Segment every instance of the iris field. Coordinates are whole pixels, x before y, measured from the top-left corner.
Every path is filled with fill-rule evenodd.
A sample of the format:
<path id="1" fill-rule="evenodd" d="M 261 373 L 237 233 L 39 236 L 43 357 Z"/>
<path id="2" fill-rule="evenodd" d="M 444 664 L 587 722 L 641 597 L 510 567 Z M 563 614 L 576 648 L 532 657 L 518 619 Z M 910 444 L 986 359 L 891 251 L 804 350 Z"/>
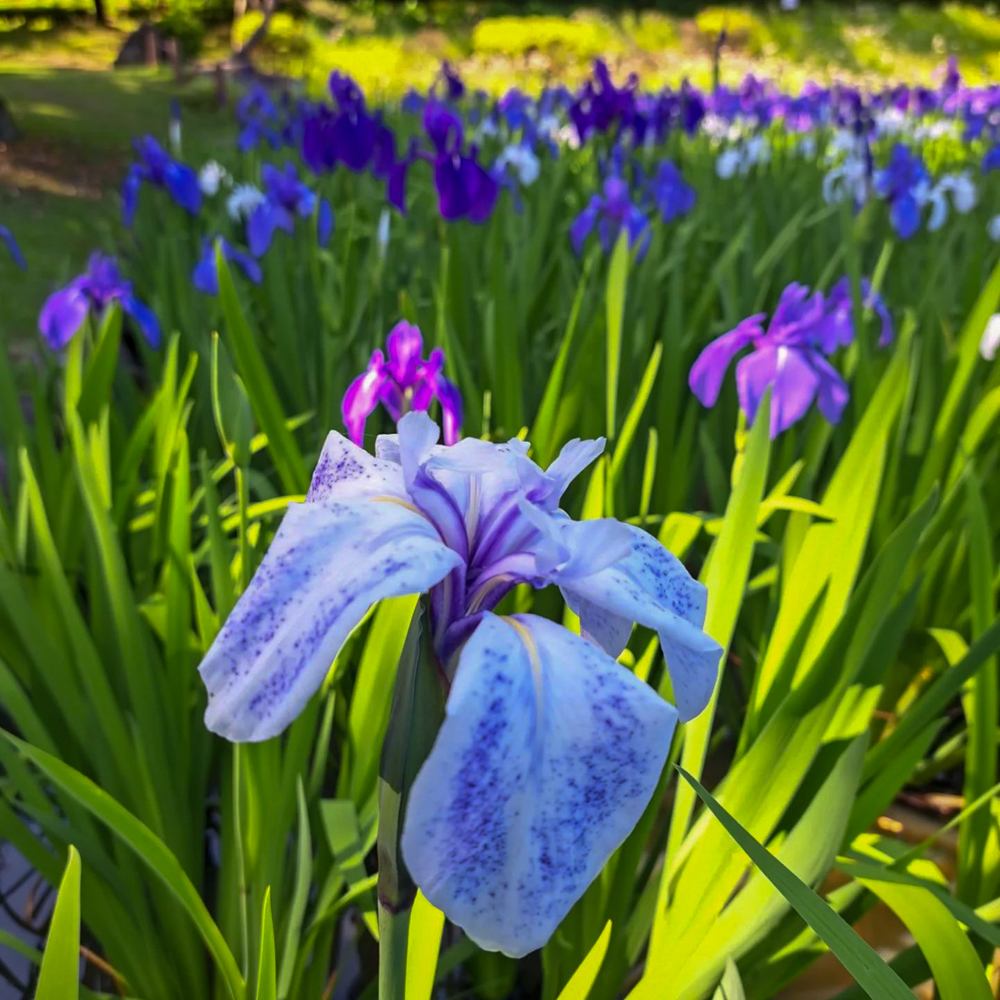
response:
<path id="1" fill-rule="evenodd" d="M 4 930 L 0 942 L 38 965 L 36 997 L 234 998 L 774 998 L 831 951 L 855 983 L 831 997 L 904 998 L 929 980 L 942 1000 L 995 997 L 1000 926 L 998 707 L 1000 492 L 1000 87 L 967 85 L 954 62 L 929 86 L 808 85 L 792 93 L 752 76 L 737 87 L 647 89 L 597 63 L 584 86 L 487 97 L 445 64 L 432 87 L 375 107 L 351 78 L 335 72 L 323 100 L 254 87 L 239 96 L 237 145 L 217 162 L 186 163 L 182 114 L 164 137 L 137 137 L 114 245 L 97 249 L 85 272 L 50 296 L 37 321 L 45 363 L 15 370 L 0 351 L 0 766 L 0 833 L 58 893 L 44 954 Z M 880 819 L 903 790 L 956 792 L 961 803 L 927 842 L 896 837 Z M 914 942 L 887 960 L 851 928 L 877 904 L 896 913 Z M 6 228 L 7 277 L 32 264 Z M 935 842 L 958 833 L 954 871 L 938 864 Z"/>

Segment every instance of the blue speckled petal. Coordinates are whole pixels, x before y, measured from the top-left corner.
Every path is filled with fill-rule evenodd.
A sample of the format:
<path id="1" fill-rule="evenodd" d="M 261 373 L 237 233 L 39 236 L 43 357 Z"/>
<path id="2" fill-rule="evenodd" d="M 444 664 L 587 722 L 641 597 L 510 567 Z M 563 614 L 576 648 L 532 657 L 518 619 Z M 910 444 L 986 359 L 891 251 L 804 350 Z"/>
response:
<path id="1" fill-rule="evenodd" d="M 600 572 L 568 578 L 554 573 L 553 580 L 558 583 L 571 606 L 581 608 L 581 627 L 615 657 L 621 652 L 621 637 L 627 638 L 624 622 L 614 622 L 615 616 L 630 623 L 636 622 L 657 631 L 671 678 L 680 718 L 685 722 L 700 713 L 708 704 L 715 686 L 722 649 L 717 642 L 701 630 L 705 614 L 707 595 L 705 587 L 690 576 L 681 562 L 653 537 L 636 526 L 621 526 L 632 535 L 632 552 Z M 582 522 L 577 528 L 584 528 L 590 522 Z"/>
<path id="2" fill-rule="evenodd" d="M 306 499 L 311 502 L 328 500 L 337 501 L 383 495 L 406 498 L 402 470 L 398 464 L 374 457 L 338 432 L 332 431 L 328 436 L 314 471 Z"/>
<path id="3" fill-rule="evenodd" d="M 506 619 L 487 614 L 464 648 L 447 705 L 447 715 L 431 753 L 413 785 L 401 844 L 406 864 L 426 897 L 483 948 L 519 957 L 543 946 L 641 816 L 657 785 L 676 724 L 676 711 L 650 688 L 592 644 L 548 620 L 529 615 Z"/>
<path id="4" fill-rule="evenodd" d="M 352 503 L 312 502 L 290 507 L 269 551 L 199 668 L 210 698 L 205 718 L 208 729 L 233 741 L 259 741 L 279 734 L 302 710 L 309 699 L 320 686 L 338 650 L 372 604 L 384 598 L 422 592 L 437 583 L 461 562 L 457 555 L 446 547 L 428 521 L 404 501 L 368 499 Z"/>

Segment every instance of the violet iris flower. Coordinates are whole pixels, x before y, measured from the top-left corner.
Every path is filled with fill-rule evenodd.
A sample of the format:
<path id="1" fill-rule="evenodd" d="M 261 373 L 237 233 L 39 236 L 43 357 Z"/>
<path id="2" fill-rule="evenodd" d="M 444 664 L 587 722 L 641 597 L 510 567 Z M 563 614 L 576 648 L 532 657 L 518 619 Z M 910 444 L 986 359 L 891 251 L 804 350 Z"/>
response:
<path id="1" fill-rule="evenodd" d="M 1000 141 L 984 154 L 981 166 L 983 173 L 987 173 L 996 170 L 1000 170 Z"/>
<path id="2" fill-rule="evenodd" d="M 152 136 L 147 135 L 132 142 L 139 161 L 131 166 L 122 187 L 122 221 L 127 228 L 132 226 L 138 205 L 138 196 L 143 183 L 148 183 L 166 190 L 173 201 L 192 215 L 196 215 L 200 210 L 203 198 L 197 174 L 192 168 L 173 159 Z"/>
<path id="3" fill-rule="evenodd" d="M 367 369 L 352 382 L 345 394 L 342 405 L 343 420 L 352 440 L 362 446 L 365 422 L 381 403 L 396 423 L 409 411 L 427 411 L 435 398 L 441 403 L 445 445 L 453 445 L 459 440 L 462 417 L 462 401 L 458 388 L 442 374 L 445 358 L 441 349 L 435 348 L 427 359 L 422 359 L 423 341 L 419 328 L 401 320 L 387 337 L 388 362 L 381 350 L 374 351 Z"/>
<path id="4" fill-rule="evenodd" d="M 27 264 L 23 254 L 17 242 L 9 228 L 0 223 L 0 240 L 5 244 L 14 263 L 22 270 L 27 270 Z"/>
<path id="5" fill-rule="evenodd" d="M 678 717 L 687 721 L 705 709 L 715 688 L 721 647 L 702 630 L 707 592 L 657 540 L 639 528 L 608 519 L 574 522 L 558 508 L 567 485 L 604 450 L 604 441 L 571 441 L 546 471 L 528 458 L 528 443 L 516 439 L 500 445 L 468 438 L 451 447 L 436 447 L 439 429 L 425 413 L 407 413 L 395 435 L 379 437 L 374 458 L 336 432 L 329 434 L 304 503 L 291 505 L 266 557 L 198 669 L 209 693 L 206 726 L 232 741 L 254 741 L 276 736 L 304 709 L 344 642 L 375 601 L 428 591 L 429 636 L 441 678 L 449 690 L 445 720 L 411 790 L 400 840 L 405 864 L 425 896 L 482 947 L 519 957 L 542 946 L 639 820 L 658 783 Z M 676 698 L 676 709 L 615 659 L 626 646 L 635 621 L 658 633 Z M 497 605 L 516 585 L 557 586 L 580 617 L 582 636 L 534 614 L 497 615 Z"/>
<path id="6" fill-rule="evenodd" d="M 727 368 L 737 353 L 751 345 L 755 350 L 737 363 L 736 380 L 740 406 L 751 426 L 767 387 L 772 387 L 770 434 L 773 438 L 804 417 L 815 399 L 823 416 L 832 423 L 837 423 L 849 398 L 848 387 L 839 374 L 825 359 L 824 353 L 843 340 L 841 299 L 831 307 L 820 292 L 813 293 L 804 285 L 793 283 L 784 290 L 766 331 L 763 326 L 764 314 L 751 316 L 707 346 L 696 360 L 689 375 L 689 387 L 704 406 L 711 407 L 717 400 Z"/>
<path id="7" fill-rule="evenodd" d="M 491 214 L 498 195 L 499 185 L 493 177 L 476 159 L 477 149 L 472 145 L 467 154 L 463 152 L 464 129 L 461 117 L 449 108 L 439 103 L 430 102 L 424 110 L 424 128 L 434 150 L 433 156 L 423 155 L 433 163 L 435 186 L 438 194 L 440 215 L 446 220 L 453 221 L 465 218 L 477 224 L 485 221 Z"/>
<path id="8" fill-rule="evenodd" d="M 307 185 L 299 181 L 297 171 L 293 164 L 288 163 L 283 170 L 266 163 L 262 170 L 262 177 L 265 199 L 254 208 L 247 221 L 247 239 L 251 252 L 256 257 L 261 257 L 270 247 L 275 231 L 279 229 L 289 234 L 294 232 L 296 217 L 305 218 L 316 214 L 318 243 L 324 246 L 328 243 L 333 227 L 332 211 L 326 199 L 318 198 Z"/>
<path id="9" fill-rule="evenodd" d="M 828 322 L 821 327 L 819 333 L 819 342 L 824 353 L 831 354 L 837 347 L 849 345 L 853 339 L 853 302 L 850 280 L 846 275 L 831 290 L 827 300 Z M 880 321 L 879 347 L 884 347 L 891 343 L 894 335 L 892 319 L 883 297 L 875 291 L 867 278 L 860 279 L 861 302 L 865 309 L 873 311 Z"/>
<path id="10" fill-rule="evenodd" d="M 220 248 L 225 262 L 236 264 L 253 284 L 260 284 L 262 277 L 261 266 L 252 256 L 233 246 L 223 237 L 217 236 L 214 240 L 203 238 L 201 256 L 192 273 L 192 283 L 197 290 L 208 295 L 215 296 L 219 294 L 219 287 L 216 249 Z"/>
<path id="11" fill-rule="evenodd" d="M 930 174 L 920 156 L 912 152 L 906 145 L 899 143 L 893 147 L 887 166 L 874 174 L 874 186 L 877 193 L 889 202 L 891 224 L 901 238 L 907 239 L 914 235 L 920 226 L 921 209 L 930 187 Z"/>
<path id="12" fill-rule="evenodd" d="M 52 350 L 61 350 L 79 330 L 89 313 L 94 312 L 99 318 L 112 303 L 118 303 L 125 314 L 133 319 L 151 347 L 158 348 L 160 341 L 160 326 L 155 314 L 134 296 L 131 283 L 123 278 L 117 263 L 113 257 L 96 252 L 90 258 L 86 271 L 49 297 L 43 305 L 39 318 L 39 331 Z"/>
<path id="13" fill-rule="evenodd" d="M 613 174 L 605 179 L 601 193 L 593 195 L 588 205 L 577 217 L 570 229 L 570 238 L 575 252 L 579 255 L 586 240 L 596 226 L 600 242 L 605 252 L 610 252 L 623 228 L 627 231 L 629 246 L 634 246 L 640 239 L 639 256 L 645 254 L 650 238 L 649 220 L 637 205 L 633 202 L 627 181 L 620 176 Z"/>
<path id="14" fill-rule="evenodd" d="M 386 180 L 395 161 L 395 137 L 391 129 L 383 123 L 381 114 L 370 115 L 367 111 L 364 95 L 352 77 L 334 71 L 330 76 L 328 86 L 337 107 L 336 111 L 320 105 L 303 121 L 302 155 L 305 162 L 316 174 L 332 170 L 340 162 L 356 174 L 370 168 L 375 177 Z"/>
<path id="15" fill-rule="evenodd" d="M 684 179 L 682 174 L 672 161 L 666 160 L 659 163 L 656 174 L 650 179 L 649 191 L 664 223 L 668 223 L 689 213 L 696 203 L 696 192 Z"/>

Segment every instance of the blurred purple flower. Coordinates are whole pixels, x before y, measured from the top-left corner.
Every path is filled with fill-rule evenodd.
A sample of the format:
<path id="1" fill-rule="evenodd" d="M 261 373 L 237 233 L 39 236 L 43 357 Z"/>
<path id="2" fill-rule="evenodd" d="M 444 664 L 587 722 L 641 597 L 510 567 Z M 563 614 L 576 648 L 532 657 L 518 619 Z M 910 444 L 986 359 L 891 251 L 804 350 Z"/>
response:
<path id="1" fill-rule="evenodd" d="M 122 193 L 122 221 L 127 228 L 132 226 L 138 205 L 138 196 L 143 183 L 149 183 L 165 190 L 176 204 L 195 216 L 200 210 L 203 197 L 196 172 L 190 167 L 174 160 L 153 137 L 148 135 L 134 141 L 133 145 L 139 162 L 132 165 L 123 184 Z"/>
<path id="2" fill-rule="evenodd" d="M 192 283 L 197 290 L 207 295 L 216 296 L 219 292 L 218 274 L 216 248 L 221 249 L 223 257 L 227 262 L 236 264 L 253 284 L 259 284 L 262 279 L 261 267 L 253 257 L 233 246 L 223 237 L 219 236 L 212 240 L 207 237 L 203 239 L 201 256 L 192 273 Z"/>
<path id="3" fill-rule="evenodd" d="M 920 227 L 921 209 L 930 185 L 930 174 L 920 156 L 914 153 L 904 144 L 898 143 L 893 147 L 887 166 L 874 174 L 874 189 L 889 203 L 891 224 L 901 238 L 907 239 L 913 236 Z"/>
<path id="4" fill-rule="evenodd" d="M 264 255 L 270 247 L 275 232 L 279 229 L 289 234 L 294 232 L 296 217 L 305 218 L 317 213 L 317 233 L 320 244 L 325 245 L 332 230 L 332 211 L 324 199 L 319 199 L 309 187 L 298 179 L 296 168 L 289 162 L 283 170 L 266 163 L 261 171 L 265 198 L 252 211 L 247 222 L 247 240 L 251 253 L 258 258 Z"/>
<path id="5" fill-rule="evenodd" d="M 433 148 L 433 154 L 423 156 L 433 163 L 434 180 L 439 200 L 439 212 L 448 222 L 466 218 L 475 223 L 482 223 L 490 216 L 497 200 L 499 185 L 493 177 L 477 160 L 477 148 L 471 145 L 468 154 L 463 152 L 464 130 L 461 117 L 445 105 L 431 102 L 424 110 L 424 128 Z"/>
<path id="6" fill-rule="evenodd" d="M 575 252 L 579 255 L 586 240 L 596 226 L 599 240 L 605 252 L 610 252 L 623 228 L 627 231 L 629 246 L 633 246 L 640 241 L 639 256 L 643 255 L 647 249 L 650 237 L 649 220 L 637 205 L 633 202 L 627 181 L 618 175 L 611 175 L 605 179 L 601 193 L 593 195 L 588 205 L 577 217 L 570 229 L 570 238 Z"/>
<path id="7" fill-rule="evenodd" d="M 155 314 L 134 296 L 131 283 L 123 278 L 114 257 L 95 252 L 90 258 L 86 271 L 49 297 L 43 305 L 39 318 L 39 330 L 46 343 L 54 350 L 61 350 L 78 331 L 91 311 L 100 317 L 112 303 L 118 303 L 125 314 L 132 318 L 151 347 L 158 348 L 160 341 L 160 326 Z"/>

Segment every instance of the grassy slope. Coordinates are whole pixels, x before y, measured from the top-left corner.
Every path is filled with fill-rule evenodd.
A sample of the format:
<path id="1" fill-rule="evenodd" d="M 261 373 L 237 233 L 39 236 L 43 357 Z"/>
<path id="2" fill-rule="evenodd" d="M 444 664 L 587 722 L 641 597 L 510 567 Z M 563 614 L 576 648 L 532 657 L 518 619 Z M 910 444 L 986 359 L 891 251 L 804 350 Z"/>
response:
<path id="1" fill-rule="evenodd" d="M 178 93 L 171 80 L 143 71 L 118 72 L 78 69 L 60 69 L 0 63 L 0 92 L 9 102 L 23 136 L 0 159 L 0 220 L 14 232 L 28 261 L 29 271 L 24 276 L 0 253 L 0 286 L 3 290 L 0 328 L 10 340 L 21 341 L 32 332 L 39 307 L 52 288 L 79 271 L 94 246 L 114 244 L 114 224 L 119 209 L 118 186 L 129 161 L 131 137 L 147 132 L 165 136 L 171 98 Z M 183 106 L 185 155 L 198 163 L 230 142 L 232 131 L 231 115 L 213 110 L 202 88 L 187 89 Z"/>

